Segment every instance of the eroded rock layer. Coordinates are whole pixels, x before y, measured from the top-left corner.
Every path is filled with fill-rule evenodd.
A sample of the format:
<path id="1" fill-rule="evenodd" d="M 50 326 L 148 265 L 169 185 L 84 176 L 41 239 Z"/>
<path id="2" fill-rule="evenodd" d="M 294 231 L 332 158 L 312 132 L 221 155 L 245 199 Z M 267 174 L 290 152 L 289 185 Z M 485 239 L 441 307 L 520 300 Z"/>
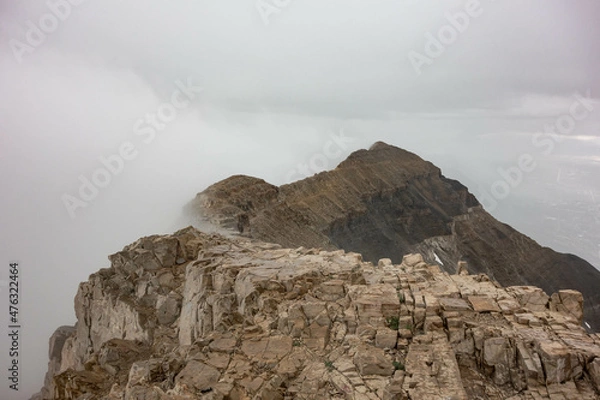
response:
<path id="1" fill-rule="evenodd" d="M 60 329 L 53 337 L 48 382 L 37 399 L 119 400 L 148 399 L 410 399 L 414 400 L 471 399 L 597 399 L 600 387 L 600 336 L 587 334 L 581 326 L 583 297 L 579 292 L 566 290 L 549 296 L 537 287 L 523 286 L 503 288 L 483 274 L 469 276 L 462 264 L 459 275 L 450 275 L 434 265 L 427 264 L 419 254 L 406 255 L 398 265 L 385 258 L 375 264 L 364 262 L 359 254 L 303 248 L 288 249 L 247 238 L 227 238 L 187 228 L 172 235 L 145 237 L 111 256 L 111 267 L 100 271 L 81 284 L 76 299 L 77 327 Z"/>
<path id="2" fill-rule="evenodd" d="M 240 232 L 247 236 L 288 247 L 319 247 L 331 250 L 340 249 L 361 253 L 366 260 L 374 262 L 385 256 L 400 264 L 404 254 L 415 252 L 423 254 L 428 262 L 441 261 L 446 272 L 453 272 L 458 260 L 467 260 L 471 273 L 484 273 L 504 285 L 535 285 L 550 293 L 565 289 L 577 289 L 583 293 L 585 300 L 585 320 L 595 332 L 600 330 L 600 271 L 581 258 L 556 252 L 539 244 L 488 214 L 464 185 L 442 176 L 440 169 L 409 152 L 380 142 L 368 150 L 358 150 L 335 169 L 292 184 L 276 187 L 256 178 L 235 176 L 214 185 L 199 194 L 186 208 L 194 216 Z"/>

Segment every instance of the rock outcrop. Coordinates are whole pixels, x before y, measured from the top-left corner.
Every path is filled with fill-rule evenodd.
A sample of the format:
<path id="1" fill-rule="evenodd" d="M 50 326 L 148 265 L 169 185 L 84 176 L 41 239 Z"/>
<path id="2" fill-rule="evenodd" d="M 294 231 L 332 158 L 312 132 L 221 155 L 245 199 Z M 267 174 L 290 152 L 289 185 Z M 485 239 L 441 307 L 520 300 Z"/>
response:
<path id="1" fill-rule="evenodd" d="M 51 361 L 47 383 L 38 399 L 96 400 L 171 399 L 410 399 L 414 400 L 471 399 L 597 399 L 600 392 L 600 336 L 586 333 L 581 326 L 582 296 L 576 291 L 560 291 L 549 296 L 540 289 L 528 286 L 502 287 L 485 275 L 448 274 L 435 265 L 427 264 L 419 254 L 409 254 L 396 264 L 385 258 L 375 264 L 363 261 L 360 254 L 304 248 L 289 249 L 248 238 L 228 238 L 187 228 L 172 235 L 145 237 L 110 256 L 111 266 L 96 273 L 79 286 L 75 304 L 78 322 L 75 328 L 61 328 L 51 341 Z"/>
<path id="2" fill-rule="evenodd" d="M 45 377 L 44 386 L 41 392 L 32 399 L 44 399 L 53 398 L 54 388 L 55 390 L 54 381 L 54 376 L 60 372 L 62 361 L 62 353 L 66 340 L 75 334 L 75 327 L 63 326 L 56 330 L 49 340 L 49 357 L 48 370 Z"/>
<path id="3" fill-rule="evenodd" d="M 198 195 L 186 208 L 191 215 L 242 233 L 247 236 L 287 247 L 319 247 L 330 250 L 342 249 L 361 253 L 367 261 L 377 262 L 380 258 L 388 257 L 398 264 L 405 253 L 422 253 L 428 262 L 440 262 L 447 273 L 454 273 L 458 261 L 467 261 L 470 273 L 484 273 L 505 286 L 518 285 L 536 285 L 549 293 L 574 288 L 583 294 L 585 302 L 585 320 L 595 332 L 600 330 L 600 272 L 586 261 L 573 255 L 561 254 L 539 245 L 535 241 L 498 221 L 485 211 L 474 196 L 459 182 L 444 177 L 436 166 L 407 151 L 379 142 L 370 149 L 357 151 L 335 169 L 294 183 L 277 187 L 257 178 L 234 176 L 210 187 Z"/>

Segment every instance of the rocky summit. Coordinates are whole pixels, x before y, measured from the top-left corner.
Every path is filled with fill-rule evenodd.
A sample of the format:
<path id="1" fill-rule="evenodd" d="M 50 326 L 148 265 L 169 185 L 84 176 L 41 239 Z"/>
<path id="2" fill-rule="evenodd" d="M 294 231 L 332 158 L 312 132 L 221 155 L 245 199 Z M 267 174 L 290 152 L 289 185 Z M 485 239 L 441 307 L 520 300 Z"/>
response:
<path id="1" fill-rule="evenodd" d="M 562 290 L 548 294 L 533 286 L 503 287 L 484 274 L 469 274 L 470 267 L 463 262 L 456 266 L 453 275 L 426 261 L 420 254 L 408 254 L 396 263 L 388 258 L 366 263 L 358 253 L 302 247 L 291 249 L 245 237 L 227 237 L 186 228 L 172 235 L 144 237 L 110 257 L 111 266 L 96 273 L 80 285 L 75 301 L 77 326 L 59 328 L 50 340 L 50 361 L 44 389 L 35 399 L 95 400 L 242 399 L 403 399 L 407 400 L 518 399 L 599 399 L 600 390 L 600 335 L 587 333 L 581 326 L 583 297 L 578 291 Z"/>
<path id="2" fill-rule="evenodd" d="M 234 176 L 210 187 L 198 195 L 186 208 L 187 212 L 199 220 L 206 220 L 223 227 L 238 231 L 249 237 L 280 244 L 285 247 L 319 247 L 330 250 L 341 249 L 361 253 L 367 261 L 377 262 L 380 258 L 391 258 L 393 262 L 400 263 L 404 254 L 422 253 L 428 263 L 438 262 L 446 272 L 452 272 L 459 261 L 467 261 L 469 270 L 473 274 L 483 273 L 505 286 L 520 285 L 538 286 L 549 293 L 567 289 L 575 289 L 583 293 L 585 321 L 596 333 L 600 327 L 600 272 L 585 260 L 573 255 L 561 254 L 542 246 L 509 226 L 498 221 L 485 211 L 478 201 L 460 182 L 443 177 L 439 168 L 412 153 L 378 141 L 369 149 L 355 152 L 335 169 L 294 183 L 277 187 L 260 179 L 244 176 Z"/>

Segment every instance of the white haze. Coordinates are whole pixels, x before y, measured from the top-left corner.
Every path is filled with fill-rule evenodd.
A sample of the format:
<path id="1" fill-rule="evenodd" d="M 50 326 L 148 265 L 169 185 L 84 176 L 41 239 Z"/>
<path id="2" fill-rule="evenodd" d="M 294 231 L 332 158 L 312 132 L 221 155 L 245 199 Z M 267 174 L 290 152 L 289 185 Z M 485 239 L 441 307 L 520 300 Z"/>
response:
<path id="1" fill-rule="evenodd" d="M 316 170 L 332 168 L 353 151 L 381 140 L 410 150 L 441 167 L 445 175 L 460 180 L 478 196 L 500 178 L 497 169 L 514 167 L 522 154 L 529 153 L 538 165 L 491 213 L 547 246 L 579 255 L 600 267 L 600 183 L 597 178 L 600 160 L 600 88 L 597 73 L 600 57 L 599 5 L 596 1 L 539 0 L 515 3 L 481 0 L 481 12 L 447 49 L 418 75 L 408 59 L 409 51 L 424 52 L 426 32 L 437 33 L 448 21 L 443 13 L 463 11 L 468 1 L 433 2 L 384 0 L 291 1 L 265 25 L 254 2 L 84 0 L 34 52 L 24 54 L 20 64 L 10 47 L 11 39 L 25 41 L 28 20 L 36 21 L 49 11 L 46 2 L 23 0 L 0 4 L 0 264 L 0 280 L 8 281 L 8 262 L 18 260 L 21 265 L 21 392 L 9 391 L 5 372 L 0 372 L 0 399 L 26 399 L 41 387 L 47 362 L 48 338 L 59 325 L 75 323 L 73 301 L 78 284 L 98 269 L 109 266 L 106 256 L 144 235 L 171 232 L 188 224 L 181 217 L 181 207 L 210 184 L 236 173 L 257 176 L 277 185 L 299 176 L 297 164 L 313 162 Z M 77 196 L 80 175 L 89 178 L 101 165 L 99 158 L 115 154 L 125 141 L 134 144 L 138 152 L 86 208 L 77 209 L 72 219 L 60 198 L 65 194 Z M 170 99 L 179 82 L 190 79 L 204 90 L 149 144 L 132 131 L 136 121 Z M 593 110 L 566 137 L 552 137 L 553 148 L 532 145 L 532 136 L 569 111 L 577 93 L 589 93 Z M 323 163 L 324 147 L 341 132 L 351 139 Z M 7 290 L 1 287 L 0 325 L 8 326 Z M 0 340 L 0 371 L 8 370 L 8 340 Z"/>

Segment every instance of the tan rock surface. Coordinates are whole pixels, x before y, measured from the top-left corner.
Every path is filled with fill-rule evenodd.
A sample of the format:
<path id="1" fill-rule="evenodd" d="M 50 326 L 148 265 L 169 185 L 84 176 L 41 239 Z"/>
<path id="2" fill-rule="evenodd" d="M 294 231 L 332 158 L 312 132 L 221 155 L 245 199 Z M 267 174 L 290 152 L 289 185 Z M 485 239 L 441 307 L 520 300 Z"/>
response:
<path id="1" fill-rule="evenodd" d="M 377 266 L 362 261 L 360 254 L 300 248 L 290 249 L 249 239 L 209 235 L 187 228 L 174 234 L 141 239 L 110 258 L 113 266 L 98 272 L 81 284 L 77 296 L 77 327 L 60 329 L 51 342 L 51 362 L 47 384 L 38 399 L 101 400 L 166 399 L 410 399 L 414 400 L 447 399 L 597 399 L 600 392 L 600 336 L 587 334 L 580 324 L 582 306 L 578 292 L 564 291 L 550 297 L 535 287 L 502 288 L 483 275 L 450 275 L 423 262 L 420 255 L 407 255 L 399 266 L 383 260 Z"/>

